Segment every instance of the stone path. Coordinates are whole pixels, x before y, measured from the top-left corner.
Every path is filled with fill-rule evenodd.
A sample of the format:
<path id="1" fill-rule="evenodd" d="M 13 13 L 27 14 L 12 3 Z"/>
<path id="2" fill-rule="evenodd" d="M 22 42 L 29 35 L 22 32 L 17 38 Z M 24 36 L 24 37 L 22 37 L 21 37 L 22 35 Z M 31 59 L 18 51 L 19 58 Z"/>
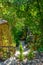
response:
<path id="1" fill-rule="evenodd" d="M 16 58 L 20 53 L 18 50 L 19 50 L 19 49 L 16 51 L 15 56 L 16 56 L 15 58 L 14 56 L 9 58 L 5 61 L 4 62 L 0 62 L 0 65 L 43 65 L 43 56 L 41 56 L 38 54 L 36 54 L 36 58 L 34 60 L 30 60 L 30 61 L 26 59 L 24 61 L 20 62 L 16 59 Z M 25 50 L 23 54 L 26 55 L 27 55 L 30 50 L 26 49 L 24 43 L 25 42 L 21 42 L 23 43 L 23 47 Z"/>
<path id="2" fill-rule="evenodd" d="M 12 57 L 8 59 L 5 61 L 1 63 L 3 64 L 0 64 L 1 65 L 43 65 L 43 58 L 31 60 L 32 61 L 27 60 L 22 62 L 18 62 L 16 58 L 14 57 Z M 41 59 L 42 59 L 42 60 L 41 61 Z"/>

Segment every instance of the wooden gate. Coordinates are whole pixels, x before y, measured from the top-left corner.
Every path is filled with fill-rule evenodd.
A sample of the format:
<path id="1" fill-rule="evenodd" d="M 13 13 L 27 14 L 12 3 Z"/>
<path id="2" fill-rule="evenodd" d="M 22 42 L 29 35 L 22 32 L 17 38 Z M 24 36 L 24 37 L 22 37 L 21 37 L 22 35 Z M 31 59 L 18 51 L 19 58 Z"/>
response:
<path id="1" fill-rule="evenodd" d="M 12 42 L 10 30 L 8 23 L 6 20 L 0 20 L 0 59 L 4 58 L 8 58 L 9 57 L 13 54 L 14 50 L 14 47 L 12 46 Z"/>

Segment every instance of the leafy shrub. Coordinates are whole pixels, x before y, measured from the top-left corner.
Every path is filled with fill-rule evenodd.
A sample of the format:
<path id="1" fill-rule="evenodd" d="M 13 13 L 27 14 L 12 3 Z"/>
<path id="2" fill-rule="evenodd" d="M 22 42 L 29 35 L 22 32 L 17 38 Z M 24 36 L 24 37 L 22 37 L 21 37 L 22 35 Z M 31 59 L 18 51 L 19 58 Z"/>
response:
<path id="1" fill-rule="evenodd" d="M 19 60 L 22 61 L 24 60 L 24 55 L 22 54 L 19 55 Z"/>
<path id="2" fill-rule="evenodd" d="M 34 58 L 34 54 L 32 50 L 28 53 L 28 60 L 32 60 Z"/>
<path id="3" fill-rule="evenodd" d="M 43 52 L 43 46 L 41 46 L 38 48 L 38 52 Z"/>
<path id="4" fill-rule="evenodd" d="M 38 50 L 39 46 L 40 48 L 40 43 L 31 43 L 29 46 L 29 48 L 34 50 Z"/>

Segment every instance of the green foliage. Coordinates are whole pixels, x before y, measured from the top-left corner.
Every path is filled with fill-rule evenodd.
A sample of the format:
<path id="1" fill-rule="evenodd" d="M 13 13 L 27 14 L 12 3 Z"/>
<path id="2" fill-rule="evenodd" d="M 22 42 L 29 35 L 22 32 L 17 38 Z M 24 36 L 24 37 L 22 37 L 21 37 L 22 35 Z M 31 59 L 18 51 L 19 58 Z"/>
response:
<path id="1" fill-rule="evenodd" d="M 26 0 L 25 1 L 17 1 L 15 0 L 16 1 L 16 3 L 14 3 L 14 1 L 13 0 L 8 0 L 8 2 L 2 4 L 2 2 L 0 3 L 1 4 L 1 9 L 3 7 L 2 11 L 1 12 L 2 12 L 2 14 L 8 18 L 9 17 L 10 18 L 11 17 L 12 18 L 12 17 L 15 18 L 15 14 L 17 18 L 20 15 L 20 18 L 22 16 L 22 18 L 25 17 L 28 20 L 28 18 L 30 18 L 31 17 L 32 20 L 33 20 L 32 16 L 35 17 L 34 19 L 36 19 L 36 17 L 35 16 L 37 16 L 35 13 L 32 12 L 37 12 L 38 13 L 38 10 L 36 5 L 37 5 L 37 2 L 35 1 L 35 2 L 33 2 L 33 4 L 31 4 L 31 2 L 28 1 L 28 4 Z M 13 1 L 13 3 L 15 4 L 15 6 L 12 4 L 11 7 L 8 5 L 9 3 L 8 2 L 10 1 L 10 2 Z M 16 3 L 18 2 L 20 5 L 17 4 L 17 6 L 16 6 Z M 30 7 L 28 8 L 28 11 L 26 11 L 27 7 Z M 7 5 L 6 3 L 8 3 Z M 18 15 L 16 13 L 18 13 Z M 28 22 L 27 20 L 26 22 Z M 16 7 L 16 10 L 15 7 Z M 6 7 L 5 6 L 6 5 Z M 24 7 L 26 7 L 24 8 Z M 4 9 L 4 11 L 3 10 Z M 23 11 L 25 11 L 23 12 Z M 29 16 L 27 17 L 27 16 Z M 6 1 L 6 0 L 5 1 Z M 13 5 L 13 6 L 12 5 Z M 33 6 L 32 5 L 33 5 Z M 35 5 L 35 6 L 34 6 Z M 4 13 L 4 14 L 3 13 Z M 35 16 L 34 15 L 35 15 Z M 4 17 L 5 18 L 5 17 Z M 13 20 L 14 20 L 14 19 Z"/>
<path id="2" fill-rule="evenodd" d="M 19 60 L 22 61 L 24 60 L 24 55 L 23 54 L 21 55 L 20 53 L 19 58 Z"/>
<path id="3" fill-rule="evenodd" d="M 28 54 L 28 60 L 32 60 L 34 58 L 34 54 L 32 50 L 30 50 L 30 52 Z"/>
<path id="4" fill-rule="evenodd" d="M 23 48 L 21 43 L 19 48 L 20 52 L 19 59 L 21 61 L 23 61 L 24 57 L 23 52 Z"/>
<path id="5" fill-rule="evenodd" d="M 43 46 L 43 1 L 41 0 L 42 1 L 36 0 L 29 0 L 31 1 L 27 0 L 0 0 L 0 18 L 5 19 L 7 20 L 11 28 L 11 31 L 14 33 L 12 33 L 14 40 L 18 43 L 19 43 L 20 35 L 21 37 L 23 30 L 22 32 L 22 28 L 26 25 L 27 25 L 29 29 L 30 29 L 33 34 L 37 34 L 36 33 L 40 35 L 41 35 L 41 43 Z M 24 21 L 24 19 L 25 19 L 25 20 Z M 40 32 L 41 32 L 41 33 L 40 34 Z"/>
<path id="6" fill-rule="evenodd" d="M 19 48 L 20 49 L 20 53 L 23 53 L 23 49 L 22 44 L 21 42 Z"/>
<path id="7" fill-rule="evenodd" d="M 41 46 L 40 47 L 39 49 L 38 47 L 38 52 L 43 52 L 43 45 Z"/>
<path id="8" fill-rule="evenodd" d="M 19 23 L 19 21 L 15 23 L 15 26 L 12 26 L 12 33 L 14 37 L 15 42 L 16 41 L 18 47 L 19 43 L 19 38 L 20 40 L 22 33 L 23 35 L 23 30 L 22 30 L 24 27 L 24 23 L 25 22 L 21 21 Z M 21 23 L 22 22 L 22 25 Z"/>
<path id="9" fill-rule="evenodd" d="M 29 45 L 29 48 L 33 50 L 38 50 L 39 49 L 41 44 L 39 43 L 33 43 Z"/>

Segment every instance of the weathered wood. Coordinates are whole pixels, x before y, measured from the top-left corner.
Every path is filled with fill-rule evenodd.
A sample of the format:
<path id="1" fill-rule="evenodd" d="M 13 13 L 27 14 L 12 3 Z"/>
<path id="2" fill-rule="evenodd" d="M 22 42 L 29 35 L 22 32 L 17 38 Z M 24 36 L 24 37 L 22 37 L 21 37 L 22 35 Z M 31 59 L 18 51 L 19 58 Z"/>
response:
<path id="1" fill-rule="evenodd" d="M 0 53 L 2 52 L 3 55 L 3 51 L 7 51 L 5 52 L 9 51 L 9 53 L 14 51 L 15 47 L 11 46 L 12 42 L 11 36 L 10 29 L 8 22 L 4 20 L 0 20 Z M 1 57 L 0 58 L 2 57 L 1 54 L 0 55 Z M 11 52 L 11 50 L 12 50 L 12 51 Z"/>

